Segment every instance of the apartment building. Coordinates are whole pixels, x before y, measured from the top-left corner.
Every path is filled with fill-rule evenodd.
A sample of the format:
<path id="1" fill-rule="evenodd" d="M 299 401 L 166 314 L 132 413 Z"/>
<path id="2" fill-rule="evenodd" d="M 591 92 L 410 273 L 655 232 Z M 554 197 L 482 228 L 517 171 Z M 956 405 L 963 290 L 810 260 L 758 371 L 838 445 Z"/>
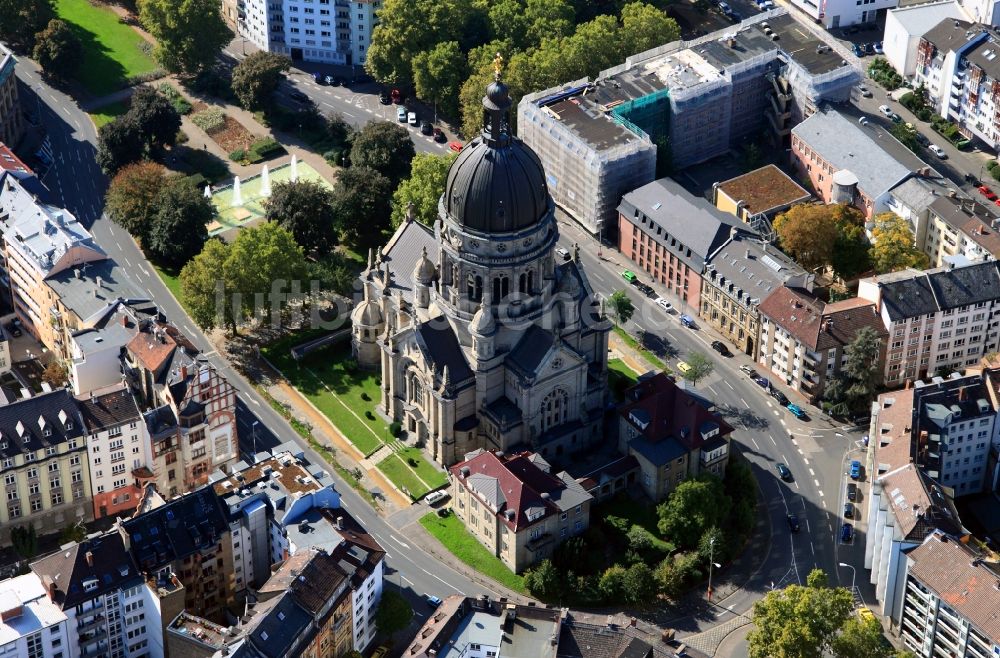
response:
<path id="1" fill-rule="evenodd" d="M 37 575 L 29 573 L 0 582 L 0 656 L 35 658 L 67 658 L 73 655 L 73 648 L 69 641 L 67 616 L 49 600 L 47 591 Z"/>
<path id="2" fill-rule="evenodd" d="M 935 532 L 906 554 L 905 586 L 902 610 L 894 618 L 905 647 L 921 658 L 933 658 L 937 656 L 962 656 L 968 658 L 992 658 L 1000 651 L 1000 623 L 996 617 L 997 585 L 1000 580 L 1000 566 L 995 561 L 995 554 L 980 553 L 961 539 L 942 532 Z"/>
<path id="3" fill-rule="evenodd" d="M 874 303 L 866 299 L 852 298 L 828 304 L 802 289 L 782 286 L 770 294 L 760 305 L 761 323 L 759 364 L 814 403 L 822 398 L 826 384 L 840 373 L 847 360 L 846 349 L 864 327 L 876 332 L 881 342 L 880 361 L 885 353 L 887 334 Z"/>
<path id="4" fill-rule="evenodd" d="M 626 193 L 618 207 L 618 246 L 623 255 L 634 263 L 636 268 L 667 288 L 683 302 L 695 309 L 701 308 L 701 278 L 708 259 L 736 235 L 749 232 L 748 227 L 731 215 L 718 210 L 705 199 L 693 196 L 672 179 L 662 178 Z"/>
<path id="5" fill-rule="evenodd" d="M 754 230 L 759 232 L 765 227 L 779 214 L 787 210 L 794 205 L 808 201 L 812 198 L 811 194 L 775 165 L 770 164 L 725 181 L 713 184 L 713 202 L 718 209 L 732 214 L 751 226 Z"/>
<path id="6" fill-rule="evenodd" d="M 0 406 L 0 464 L 6 496 L 5 505 L 0 506 L 0 543 L 8 544 L 11 527 L 31 523 L 40 535 L 58 533 L 68 526 L 93 519 L 85 430 L 75 399 L 64 388 Z"/>
<path id="7" fill-rule="evenodd" d="M 498 452 L 478 450 L 466 455 L 464 460 L 449 469 L 453 510 L 473 536 L 515 573 L 519 573 L 536 562 L 552 555 L 555 548 L 569 537 L 581 534 L 589 527 L 592 496 L 565 471 L 552 475 L 548 462 L 531 452 L 508 455 Z"/>
<path id="8" fill-rule="evenodd" d="M 857 4 L 857 0 L 792 0 L 790 4 L 805 13 L 811 20 L 827 29 L 836 29 L 852 25 L 874 25 L 878 16 L 897 6 L 899 0 L 861 0 L 861 5 Z"/>
<path id="9" fill-rule="evenodd" d="M 1000 144 L 1000 48 L 1000 34 L 992 28 L 968 21 L 948 18 L 943 20 L 923 35 L 918 46 L 913 82 L 925 86 L 929 102 L 939 115 L 954 122 L 967 138 L 979 137 L 994 151 Z"/>
<path id="10" fill-rule="evenodd" d="M 928 209 L 926 226 L 914 233 L 924 239 L 916 244 L 929 256 L 931 267 L 941 267 L 959 257 L 969 262 L 996 260 L 1000 255 L 1000 222 L 994 214 L 982 205 L 971 199 L 959 197 L 955 193 L 934 199 Z"/>
<path id="11" fill-rule="evenodd" d="M 863 279 L 859 284 L 858 297 L 874 302 L 889 335 L 883 380 L 887 387 L 898 387 L 906 381 L 925 378 L 929 374 L 944 373 L 974 365 L 985 355 L 997 349 L 1000 320 L 1000 280 L 996 262 L 992 262 L 941 268 L 925 271 L 907 270 Z"/>
<path id="12" fill-rule="evenodd" d="M 374 27 L 377 23 L 377 12 L 382 6 L 382 0 L 237 0 L 238 12 L 237 30 L 240 35 L 250 40 L 260 49 L 288 55 L 292 60 L 354 66 L 364 66 Z"/>
<path id="13" fill-rule="evenodd" d="M 4 45 L 0 44 L 0 142 L 17 146 L 23 133 L 23 121 L 18 90 L 18 83 L 15 74 L 16 58 Z"/>
<path id="14" fill-rule="evenodd" d="M 1000 6 L 996 0 L 958 0 L 958 3 L 969 19 L 977 23 L 990 26 L 995 26 L 1000 25 Z"/>
<path id="15" fill-rule="evenodd" d="M 198 356 L 198 349 L 175 327 L 159 320 L 140 322 L 139 329 L 125 347 L 122 362 L 126 377 L 136 394 L 143 409 L 152 409 L 144 414 L 151 443 L 158 491 L 170 496 L 197 488 L 207 483 L 209 474 L 218 469 L 226 470 L 239 457 L 235 413 L 236 395 L 234 387 L 206 360 Z"/>
<path id="16" fill-rule="evenodd" d="M 730 238 L 707 259 L 701 281 L 699 316 L 719 332 L 740 351 L 755 359 L 759 356 L 761 344 L 760 304 L 782 286 L 792 286 L 806 290 L 812 290 L 814 277 L 781 251 L 755 235 L 737 231 L 730 234 Z"/>
<path id="17" fill-rule="evenodd" d="M 917 54 L 920 41 L 923 36 L 942 21 L 948 19 L 956 19 L 967 20 L 969 17 L 957 0 L 940 0 L 891 9 L 886 13 L 883 40 L 884 56 L 891 66 L 904 78 L 909 79 L 915 74 Z"/>
<path id="18" fill-rule="evenodd" d="M 93 501 L 93 513 L 95 520 L 108 516 L 129 515 L 135 508 L 147 484 L 155 481 L 151 448 L 146 425 L 133 395 L 122 383 L 110 389 L 77 398 L 84 426 Z"/>
<path id="19" fill-rule="evenodd" d="M 868 219 L 888 209 L 891 190 L 917 173 L 929 176 L 930 168 L 887 131 L 869 121 L 863 125 L 840 114 L 837 110 L 828 107 L 816 113 L 792 129 L 791 150 L 792 163 L 798 175 L 808 182 L 815 195 L 824 203 L 844 203 L 856 207 Z"/>
<path id="20" fill-rule="evenodd" d="M 939 197 L 951 195 L 955 190 L 953 182 L 949 179 L 938 176 L 922 176 L 918 175 L 909 178 L 891 190 L 887 205 L 889 211 L 907 221 L 914 236 L 916 246 L 923 250 L 926 244 L 930 207 Z"/>
<path id="21" fill-rule="evenodd" d="M 211 487 L 206 486 L 157 506 L 141 507 L 138 514 L 129 519 L 116 521 L 115 528 L 120 534 L 126 549 L 146 578 L 157 582 L 157 590 L 172 582 L 184 593 L 184 609 L 219 623 L 225 623 L 227 613 L 234 613 L 235 593 L 234 561 L 227 513 Z"/>
<path id="22" fill-rule="evenodd" d="M 51 601 L 66 616 L 68 646 L 72 648 L 65 656 L 84 658 L 99 656 L 110 658 L 163 658 L 164 650 L 157 593 L 141 574 L 127 551 L 120 535 L 114 531 L 93 536 L 82 542 L 64 545 L 56 552 L 31 564 L 32 573 L 42 582 Z"/>
<path id="23" fill-rule="evenodd" d="M 668 141 L 672 165 L 679 169 L 722 155 L 744 138 L 767 130 L 775 144 L 785 144 L 789 129 L 825 102 L 847 101 L 860 76 L 845 48 L 829 35 L 804 28 L 783 8 L 753 16 L 738 24 L 688 42 L 673 42 L 628 58 L 622 65 L 601 72 L 594 80 L 582 79 L 524 96 L 518 105 L 518 135 L 538 154 L 546 173 L 549 192 L 556 203 L 593 235 L 611 229 L 621 196 L 655 180 L 657 145 Z"/>
<path id="24" fill-rule="evenodd" d="M 625 399 L 619 410 L 619 451 L 638 460 L 640 473 L 639 482 L 644 492 L 655 502 L 665 499 L 680 482 L 703 473 L 711 473 L 722 478 L 728 463 L 732 428 L 722 417 L 679 386 L 664 374 L 659 373 L 638 383 L 625 391 Z"/>

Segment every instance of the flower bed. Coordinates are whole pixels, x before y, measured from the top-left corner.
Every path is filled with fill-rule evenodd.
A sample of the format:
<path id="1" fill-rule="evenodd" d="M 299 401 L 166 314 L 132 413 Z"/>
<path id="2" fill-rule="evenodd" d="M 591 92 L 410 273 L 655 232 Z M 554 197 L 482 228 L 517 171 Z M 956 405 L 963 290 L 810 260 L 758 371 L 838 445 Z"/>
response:
<path id="1" fill-rule="evenodd" d="M 191 118 L 192 122 L 201 129 L 226 152 L 231 154 L 234 159 L 243 159 L 240 157 L 254 144 L 258 141 L 244 126 L 220 109 L 215 107 L 196 112 Z"/>

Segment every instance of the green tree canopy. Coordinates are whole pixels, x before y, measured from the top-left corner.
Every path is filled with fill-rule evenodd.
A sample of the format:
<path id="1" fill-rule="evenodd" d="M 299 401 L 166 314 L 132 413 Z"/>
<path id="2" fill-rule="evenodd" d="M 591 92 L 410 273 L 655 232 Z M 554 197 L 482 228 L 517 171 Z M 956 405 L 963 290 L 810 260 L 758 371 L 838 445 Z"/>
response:
<path id="1" fill-rule="evenodd" d="M 525 571 L 524 576 L 524 583 L 529 592 L 541 599 L 549 601 L 557 599 L 562 592 L 562 575 L 549 559 L 545 559 L 536 566 Z"/>
<path id="2" fill-rule="evenodd" d="M 229 245 L 216 237 L 206 242 L 202 251 L 184 266 L 180 274 L 180 281 L 186 309 L 193 320 L 199 327 L 206 331 L 219 327 L 228 327 L 235 333 L 238 318 L 226 298 L 227 284 L 225 277 L 225 264 L 229 251 Z"/>
<path id="3" fill-rule="evenodd" d="M 882 339 L 873 327 L 865 326 L 856 333 L 854 339 L 846 346 L 845 351 L 847 359 L 843 369 L 850 382 L 847 392 L 848 400 L 854 400 L 853 407 L 858 408 L 870 402 L 876 387 L 880 370 L 879 365 L 879 358 L 882 347 Z"/>
<path id="4" fill-rule="evenodd" d="M 413 616 L 413 609 L 406 599 L 394 590 L 386 589 L 383 593 L 379 606 L 376 619 L 376 624 L 379 631 L 389 636 L 406 628 L 409 624 Z"/>
<path id="5" fill-rule="evenodd" d="M 704 533 L 709 528 L 722 526 L 730 509 L 731 501 L 726 494 L 721 480 L 709 474 L 682 482 L 671 493 L 666 502 L 660 504 L 657 508 L 659 530 L 670 541 L 683 548 L 695 548 Z"/>
<path id="6" fill-rule="evenodd" d="M 181 125 L 180 115 L 165 96 L 152 87 L 141 85 L 134 90 L 125 120 L 133 125 L 138 132 L 145 149 L 149 152 L 154 152 L 168 145 L 173 145 Z"/>
<path id="7" fill-rule="evenodd" d="M 900 122 L 891 125 L 889 130 L 890 134 L 902 143 L 906 147 L 915 153 L 919 153 L 920 145 L 917 139 L 917 130 L 906 123 Z"/>
<path id="8" fill-rule="evenodd" d="M 870 255 L 873 266 L 878 273 L 888 273 L 907 268 L 926 269 L 929 264 L 929 256 L 915 247 L 915 240 L 909 222 L 889 211 L 875 216 L 872 231 L 873 243 L 870 250 Z"/>
<path id="9" fill-rule="evenodd" d="M 264 51 L 258 51 L 249 55 L 234 67 L 232 74 L 232 90 L 243 107 L 251 110 L 260 108 L 267 105 L 282 78 L 284 73 L 291 67 L 291 60 L 286 56 Z"/>
<path id="10" fill-rule="evenodd" d="M 810 585 L 791 585 L 781 590 L 773 590 L 753 605 L 753 627 L 748 636 L 750 658 L 814 658 L 829 650 L 834 636 L 848 618 L 853 607 L 853 595 L 845 588 L 831 588 L 822 583 L 823 579 L 810 578 Z"/>
<path id="11" fill-rule="evenodd" d="M 817 204 L 798 204 L 776 217 L 774 223 L 774 228 L 779 238 L 782 248 L 786 251 L 801 265 L 808 270 L 812 270 L 829 265 L 832 261 L 833 251 L 839 233 L 835 219 L 829 210 L 830 206 Z"/>
<path id="12" fill-rule="evenodd" d="M 657 582 L 653 572 L 648 565 L 640 561 L 629 566 L 623 576 L 621 584 L 621 600 L 625 603 L 631 605 L 637 605 L 651 602 L 657 593 Z"/>
<path id="13" fill-rule="evenodd" d="M 838 225 L 838 233 L 831 260 L 831 265 L 838 276 L 844 279 L 851 279 L 869 270 L 871 266 L 869 255 L 870 246 L 863 226 L 859 223 L 846 222 Z"/>
<path id="14" fill-rule="evenodd" d="M 444 191 L 449 169 L 457 156 L 453 153 L 438 155 L 420 153 L 415 156 L 412 162 L 410 176 L 401 182 L 393 194 L 392 200 L 391 223 L 394 228 L 405 220 L 410 204 L 413 203 L 413 211 L 416 219 L 427 225 L 433 225 L 438 215 L 438 203 Z"/>
<path id="15" fill-rule="evenodd" d="M 368 123 L 355 134 L 350 155 L 352 166 L 370 168 L 388 178 L 393 189 L 410 174 L 411 163 L 415 156 L 415 149 L 408 131 L 398 124 L 384 121 L 374 121 Z"/>
<path id="16" fill-rule="evenodd" d="M 839 634 L 832 640 L 832 653 L 837 658 L 893 658 L 896 652 L 892 645 L 885 641 L 882 627 L 876 619 L 870 618 L 866 620 L 856 616 L 852 616 L 844 624 Z"/>
<path id="17" fill-rule="evenodd" d="M 575 17 L 572 5 L 564 0 L 501 0 L 492 5 L 489 10 L 490 31 L 494 40 L 509 42 L 509 47 L 495 52 L 503 52 L 522 51 L 539 45 L 547 38 L 559 38 L 572 34 Z"/>
<path id="18" fill-rule="evenodd" d="M 177 268 L 181 267 L 201 251 L 208 237 L 207 225 L 214 218 L 215 210 L 210 201 L 190 182 L 179 178 L 171 181 L 162 188 L 155 201 L 156 212 L 153 216 L 144 246 L 151 259 L 158 263 Z"/>
<path id="19" fill-rule="evenodd" d="M 58 19 L 52 19 L 44 29 L 36 35 L 33 56 L 46 74 L 61 80 L 67 80 L 72 77 L 80 65 L 82 56 L 82 46 L 77 36 L 66 22 Z"/>
<path id="20" fill-rule="evenodd" d="M 105 211 L 112 220 L 122 227 L 143 244 L 147 241 L 150 228 L 157 210 L 156 201 L 167 180 L 167 170 L 160 164 L 146 160 L 124 166 L 112 180 L 105 195 Z"/>
<path id="21" fill-rule="evenodd" d="M 19 50 L 28 50 L 34 45 L 36 36 L 45 29 L 50 20 L 54 17 L 51 0 L 0 0 L 0 40 L 8 43 Z"/>
<path id="22" fill-rule="evenodd" d="M 620 326 L 626 325 L 633 315 L 635 310 L 632 300 L 624 290 L 617 290 L 611 294 L 607 301 L 608 309 L 614 318 L 616 323 Z"/>
<path id="23" fill-rule="evenodd" d="M 143 146 L 141 134 L 135 125 L 126 115 L 120 117 L 98 128 L 98 145 L 96 157 L 97 163 L 107 175 L 113 175 L 124 166 L 141 158 Z"/>
<path id="24" fill-rule="evenodd" d="M 414 88 L 419 97 L 436 105 L 447 115 L 454 116 L 457 110 L 458 93 L 465 78 L 465 62 L 457 41 L 447 41 L 436 44 L 433 48 L 417 53 L 412 62 Z"/>
<path id="25" fill-rule="evenodd" d="M 680 371 L 681 377 L 695 385 L 714 371 L 714 363 L 707 355 L 701 352 L 695 351 L 689 353 L 684 360 L 689 367 L 686 371 Z"/>
<path id="26" fill-rule="evenodd" d="M 273 185 L 271 194 L 265 203 L 265 216 L 268 221 L 275 222 L 292 233 L 297 243 L 308 253 L 325 253 L 335 246 L 337 238 L 335 222 L 335 199 L 333 193 L 325 186 L 313 181 L 300 180 L 277 183 Z"/>
<path id="27" fill-rule="evenodd" d="M 210 67 L 224 48 L 233 37 L 233 33 L 226 25 L 221 14 L 221 6 L 218 0 L 138 0 L 140 22 L 158 40 L 154 55 L 160 65 L 171 72 L 190 76 Z"/>

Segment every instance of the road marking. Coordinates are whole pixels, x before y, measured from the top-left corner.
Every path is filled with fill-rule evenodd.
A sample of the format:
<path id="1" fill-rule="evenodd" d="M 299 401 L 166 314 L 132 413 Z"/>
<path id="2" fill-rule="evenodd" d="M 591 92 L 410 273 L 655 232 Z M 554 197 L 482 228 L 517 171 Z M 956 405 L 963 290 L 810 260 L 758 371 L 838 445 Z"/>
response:
<path id="1" fill-rule="evenodd" d="M 787 422 L 783 419 L 781 419 L 780 422 L 782 425 L 787 427 Z"/>
<path id="2" fill-rule="evenodd" d="M 820 496 L 823 497 L 825 496 L 824 492 L 821 490 L 818 491 Z M 824 508 L 826 505 L 826 503 L 824 499 L 823 504 L 824 502 Z"/>
<path id="3" fill-rule="evenodd" d="M 127 257 L 124 258 L 124 259 L 129 268 L 132 268 L 132 265 Z"/>
<path id="4" fill-rule="evenodd" d="M 775 440 L 773 436 L 769 435 L 769 437 L 773 445 L 774 443 L 775 447 L 777 445 Z"/>
<path id="5" fill-rule="evenodd" d="M 735 389 L 729 381 L 725 381 L 725 382 L 732 390 L 736 390 Z"/>
<path id="6" fill-rule="evenodd" d="M 766 403 L 768 406 L 773 408 L 774 406 L 772 402 L 770 401 L 766 401 Z"/>
<path id="7" fill-rule="evenodd" d="M 120 242 L 119 243 L 116 239 L 115 243 L 119 250 L 121 251 L 122 249 Z"/>
<path id="8" fill-rule="evenodd" d="M 746 401 L 746 400 L 741 397 L 742 398 L 740 398 L 744 405 L 745 405 L 749 410 L 750 406 Z"/>
<path id="9" fill-rule="evenodd" d="M 800 489 L 798 481 L 796 480 L 794 483 L 797 489 Z"/>
<path id="10" fill-rule="evenodd" d="M 390 534 L 390 538 L 404 548 L 409 549 L 409 545 L 405 543 L 399 539 L 394 535 Z"/>
<path id="11" fill-rule="evenodd" d="M 251 397 L 251 398 L 248 399 L 255 405 L 260 407 L 260 403 L 255 399 Z"/>
<path id="12" fill-rule="evenodd" d="M 813 555 L 815 555 L 815 549 L 812 541 L 810 541 L 810 548 Z"/>
<path id="13" fill-rule="evenodd" d="M 819 484 L 818 479 L 814 479 L 815 486 L 818 488 L 820 486 L 820 482 Z"/>
<path id="14" fill-rule="evenodd" d="M 811 476 L 815 477 L 815 473 L 813 469 L 811 468 L 808 469 Z"/>
<path id="15" fill-rule="evenodd" d="M 760 451 L 760 448 L 756 441 L 751 436 L 752 443 L 753 441 L 754 446 L 757 451 Z"/>
<path id="16" fill-rule="evenodd" d="M 401 580 L 406 582 L 407 583 L 412 587 L 414 586 L 414 583 L 405 577 L 400 574 L 400 576 Z"/>
<path id="17" fill-rule="evenodd" d="M 803 460 L 804 464 L 808 466 L 809 462 L 807 457 L 806 459 L 803 455 Z"/>

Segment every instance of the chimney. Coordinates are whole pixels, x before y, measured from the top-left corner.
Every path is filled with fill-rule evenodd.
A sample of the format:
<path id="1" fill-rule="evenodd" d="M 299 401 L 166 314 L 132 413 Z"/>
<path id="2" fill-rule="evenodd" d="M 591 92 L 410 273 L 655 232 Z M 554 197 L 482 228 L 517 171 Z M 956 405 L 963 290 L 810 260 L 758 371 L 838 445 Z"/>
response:
<path id="1" fill-rule="evenodd" d="M 746 249 L 745 252 L 745 257 L 748 261 L 751 257 L 751 253 L 750 249 Z"/>
<path id="2" fill-rule="evenodd" d="M 93 567 L 93 554 L 90 550 L 85 553 L 86 562 L 89 567 Z"/>
<path id="3" fill-rule="evenodd" d="M 965 397 L 965 387 L 962 387 L 958 389 L 958 401 L 960 402 L 964 401 Z"/>
<path id="4" fill-rule="evenodd" d="M 121 317 L 121 323 L 123 327 L 127 328 L 128 326 L 128 321 L 127 316 L 123 315 Z"/>
<path id="5" fill-rule="evenodd" d="M 74 268 L 73 272 L 76 279 L 81 279 L 81 270 L 78 268 Z"/>
<path id="6" fill-rule="evenodd" d="M 182 380 L 186 380 L 188 377 L 188 367 L 186 364 L 181 366 L 180 371 L 180 376 Z"/>
<path id="7" fill-rule="evenodd" d="M 338 516 L 336 520 L 336 525 L 337 529 L 342 531 L 345 528 L 344 523 L 344 517 L 342 516 Z"/>
<path id="8" fill-rule="evenodd" d="M 96 276 L 98 277 L 95 277 L 95 282 L 98 289 L 102 286 L 102 280 L 100 276 Z"/>

